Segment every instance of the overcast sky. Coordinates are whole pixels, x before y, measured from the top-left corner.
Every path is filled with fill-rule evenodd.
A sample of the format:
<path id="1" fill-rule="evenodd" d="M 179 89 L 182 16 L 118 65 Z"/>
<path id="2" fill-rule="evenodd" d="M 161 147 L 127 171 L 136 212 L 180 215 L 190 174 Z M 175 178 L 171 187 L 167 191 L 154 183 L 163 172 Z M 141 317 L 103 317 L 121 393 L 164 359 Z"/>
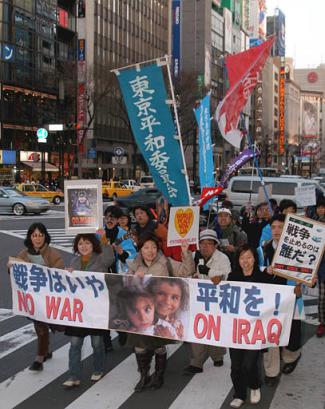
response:
<path id="1" fill-rule="evenodd" d="M 315 68 L 320 64 L 325 62 L 325 0 L 266 0 L 268 15 L 273 15 L 276 7 L 280 8 L 286 17 L 286 56 L 294 58 L 296 68 Z"/>

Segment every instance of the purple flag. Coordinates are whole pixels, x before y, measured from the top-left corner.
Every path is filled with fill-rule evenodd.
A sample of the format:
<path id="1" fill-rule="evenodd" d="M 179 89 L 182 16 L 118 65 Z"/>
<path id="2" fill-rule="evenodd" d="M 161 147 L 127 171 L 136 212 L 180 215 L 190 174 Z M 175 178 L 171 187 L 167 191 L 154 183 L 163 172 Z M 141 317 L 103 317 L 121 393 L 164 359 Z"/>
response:
<path id="1" fill-rule="evenodd" d="M 239 169 L 250 160 L 254 158 L 254 156 L 259 156 L 260 152 L 256 150 L 255 149 L 255 153 L 252 149 L 248 148 L 242 152 L 235 158 L 233 160 L 227 167 L 227 168 L 221 180 L 220 184 L 226 188 L 227 186 L 227 182 L 232 173 L 236 172 Z"/>

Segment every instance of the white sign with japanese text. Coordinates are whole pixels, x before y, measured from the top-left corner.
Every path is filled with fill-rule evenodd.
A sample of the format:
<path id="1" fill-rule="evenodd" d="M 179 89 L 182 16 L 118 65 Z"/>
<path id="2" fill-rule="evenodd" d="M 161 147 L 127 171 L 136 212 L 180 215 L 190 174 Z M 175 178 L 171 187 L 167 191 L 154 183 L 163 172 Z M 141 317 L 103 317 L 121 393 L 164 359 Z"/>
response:
<path id="1" fill-rule="evenodd" d="M 200 209 L 199 206 L 189 206 L 185 207 L 171 207 L 170 212 L 168 228 L 167 245 L 168 247 L 172 247 L 181 245 L 185 241 L 189 244 L 198 244 L 199 226 Z"/>
<path id="2" fill-rule="evenodd" d="M 38 321 L 62 325 L 104 329 L 108 329 L 109 302 L 108 291 L 105 279 L 105 274 L 96 272 L 80 271 L 74 271 L 71 273 L 67 271 L 19 261 L 15 260 L 12 264 L 10 270 L 13 312 L 18 315 L 22 315 Z"/>
<path id="3" fill-rule="evenodd" d="M 21 262 L 16 259 L 12 261 L 10 272 L 12 291 L 13 310 L 15 314 L 24 316 L 40 321 L 59 325 L 103 329 L 111 329 L 195 343 L 244 349 L 263 349 L 269 347 L 284 346 L 288 344 L 295 302 L 294 287 L 268 284 L 235 282 L 221 282 L 217 286 L 208 280 L 198 280 L 189 278 L 145 276 L 143 279 L 132 275 L 108 274 L 84 271 L 76 271 L 70 272 L 29 263 Z M 177 295 L 179 301 L 173 309 L 169 308 L 161 298 L 162 291 Z M 136 312 L 143 307 L 143 301 L 146 306 L 146 318 L 141 320 Z"/>
<path id="4" fill-rule="evenodd" d="M 312 206 L 316 205 L 316 192 L 315 185 L 306 185 L 308 186 L 295 187 L 295 196 L 297 204 L 300 207 Z"/>
<path id="5" fill-rule="evenodd" d="M 321 223 L 305 217 L 289 214 L 286 218 L 281 237 L 272 262 L 272 265 L 276 274 L 304 283 L 311 286 L 313 276 L 317 274 L 318 267 L 322 257 L 324 249 L 325 237 L 325 225 Z"/>
<path id="6" fill-rule="evenodd" d="M 231 282 L 222 282 L 216 286 L 208 280 L 190 280 L 190 292 L 191 296 L 190 311 L 190 321 L 187 341 L 197 343 L 235 348 L 250 349 L 261 349 L 269 347 L 288 345 L 295 300 L 293 287 L 255 283 Z"/>

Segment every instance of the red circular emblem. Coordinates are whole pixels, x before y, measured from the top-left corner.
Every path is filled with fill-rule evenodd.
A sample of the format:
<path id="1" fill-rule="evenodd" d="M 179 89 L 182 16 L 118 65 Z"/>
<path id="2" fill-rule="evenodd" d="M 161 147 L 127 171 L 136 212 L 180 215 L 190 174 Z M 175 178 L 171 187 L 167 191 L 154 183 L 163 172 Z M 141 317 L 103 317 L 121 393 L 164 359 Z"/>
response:
<path id="1" fill-rule="evenodd" d="M 313 83 L 317 82 L 318 78 L 318 74 L 316 72 L 312 71 L 313 72 L 309 72 L 307 76 L 307 78 L 308 82 Z"/>

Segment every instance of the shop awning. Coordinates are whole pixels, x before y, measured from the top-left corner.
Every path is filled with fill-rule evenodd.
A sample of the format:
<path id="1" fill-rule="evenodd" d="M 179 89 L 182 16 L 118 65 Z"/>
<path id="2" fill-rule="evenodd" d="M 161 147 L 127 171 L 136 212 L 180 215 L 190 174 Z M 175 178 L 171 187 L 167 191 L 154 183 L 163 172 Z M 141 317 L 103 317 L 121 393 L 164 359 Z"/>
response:
<path id="1" fill-rule="evenodd" d="M 32 169 L 32 171 L 39 172 L 43 171 L 42 170 L 42 167 L 41 162 L 22 161 L 21 164 L 28 167 Z M 46 162 L 45 163 L 45 172 L 59 172 L 59 168 L 54 165 L 50 163 Z"/>

